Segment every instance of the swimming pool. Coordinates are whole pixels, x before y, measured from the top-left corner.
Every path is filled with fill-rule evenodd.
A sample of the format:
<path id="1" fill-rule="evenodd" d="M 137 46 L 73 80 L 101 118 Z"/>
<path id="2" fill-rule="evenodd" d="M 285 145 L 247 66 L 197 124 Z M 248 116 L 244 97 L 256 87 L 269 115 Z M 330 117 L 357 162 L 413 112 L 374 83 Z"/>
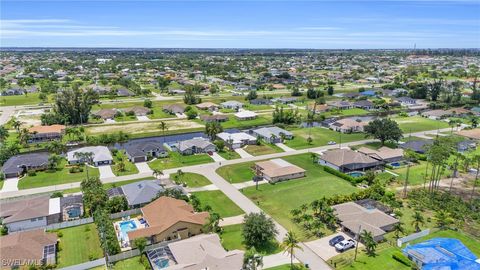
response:
<path id="1" fill-rule="evenodd" d="M 73 207 L 67 210 L 68 217 L 74 219 L 72 218 L 76 218 L 80 217 L 81 211 L 80 207 Z"/>
<path id="2" fill-rule="evenodd" d="M 364 173 L 362 172 L 351 172 L 347 174 L 353 177 L 360 177 L 364 175 Z"/>
<path id="3" fill-rule="evenodd" d="M 163 259 L 159 259 L 154 261 L 155 265 L 159 267 L 161 269 L 165 268 L 169 266 L 169 260 L 165 258 L 161 258 Z"/>
<path id="4" fill-rule="evenodd" d="M 128 232 L 131 231 L 138 229 L 136 224 L 133 220 L 129 220 L 127 221 L 123 221 L 119 223 L 119 224 L 121 235 L 122 240 L 128 240 Z"/>

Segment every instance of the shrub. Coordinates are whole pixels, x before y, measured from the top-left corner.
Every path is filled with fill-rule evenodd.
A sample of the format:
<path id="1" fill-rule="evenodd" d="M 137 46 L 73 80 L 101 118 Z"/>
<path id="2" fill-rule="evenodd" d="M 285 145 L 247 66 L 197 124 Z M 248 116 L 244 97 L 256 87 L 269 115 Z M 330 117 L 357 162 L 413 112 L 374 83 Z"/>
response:
<path id="1" fill-rule="evenodd" d="M 397 261 L 409 267 L 411 266 L 411 261 L 406 257 L 399 251 L 397 251 L 392 254 L 392 258 Z"/>
<path id="2" fill-rule="evenodd" d="M 36 171 L 32 170 L 29 170 L 27 173 L 28 176 L 36 176 Z"/>
<path id="3" fill-rule="evenodd" d="M 57 231 L 57 237 L 62 238 L 63 237 L 63 233 L 59 231 L 58 233 Z"/>
<path id="4" fill-rule="evenodd" d="M 50 197 L 51 198 L 59 198 L 63 197 L 63 193 L 59 191 L 57 191 L 53 193 L 52 194 Z"/>
<path id="5" fill-rule="evenodd" d="M 365 180 L 366 180 L 364 176 L 358 177 L 353 177 L 349 175 L 336 170 L 330 167 L 326 166 L 324 166 L 324 171 L 339 177 L 350 182 L 353 185 L 355 185 L 364 181 Z"/>

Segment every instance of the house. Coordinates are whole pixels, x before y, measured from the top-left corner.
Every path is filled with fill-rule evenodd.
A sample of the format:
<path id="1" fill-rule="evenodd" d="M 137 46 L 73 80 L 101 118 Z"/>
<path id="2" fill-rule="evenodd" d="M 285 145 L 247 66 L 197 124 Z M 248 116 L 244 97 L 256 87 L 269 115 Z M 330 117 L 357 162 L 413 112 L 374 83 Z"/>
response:
<path id="1" fill-rule="evenodd" d="M 210 102 L 205 102 L 195 105 L 196 107 L 197 108 L 201 110 L 216 111 L 218 110 L 219 106 L 217 104 Z"/>
<path id="2" fill-rule="evenodd" d="M 56 124 L 57 125 L 43 126 L 37 126 L 29 128 L 30 137 L 29 142 L 41 142 L 46 141 L 57 140 L 61 139 L 65 132 L 66 127 L 64 125 L 60 125 Z"/>
<path id="3" fill-rule="evenodd" d="M 437 120 L 441 119 L 448 116 L 449 114 L 449 112 L 445 110 L 439 109 L 437 110 L 432 110 L 426 111 L 421 113 L 421 115 L 430 119 Z"/>
<path id="4" fill-rule="evenodd" d="M 377 242 L 381 241 L 386 233 L 393 230 L 395 224 L 399 223 L 399 220 L 383 212 L 376 208 L 366 208 L 354 202 L 347 202 L 345 203 L 339 204 L 332 206 L 339 223 L 344 231 L 350 234 L 355 238 L 357 238 L 359 233 L 366 231 L 372 233 L 374 240 Z"/>
<path id="5" fill-rule="evenodd" d="M 348 93 L 342 94 L 342 97 L 350 99 L 355 99 L 359 97 L 360 97 L 360 93 L 356 92 L 350 92 Z"/>
<path id="6" fill-rule="evenodd" d="M 166 247 L 161 247 L 157 249 L 150 250 L 146 252 L 148 258 L 152 265 L 157 265 L 162 261 L 168 261 L 171 269 L 180 270 L 202 270 L 206 269 L 211 270 L 223 270 L 227 269 L 236 270 L 242 269 L 243 265 L 243 261 L 244 251 L 238 250 L 234 250 L 226 251 L 222 246 L 220 238 L 217 234 L 202 234 L 183 240 L 171 243 Z"/>
<path id="7" fill-rule="evenodd" d="M 36 266 L 47 265 L 56 265 L 56 255 L 57 249 L 56 249 L 58 238 L 56 233 L 47 232 L 43 229 L 37 229 L 23 232 L 14 233 L 0 237 L 0 252 L 2 260 L 1 269 L 19 269 L 25 267 L 25 261 Z"/>
<path id="8" fill-rule="evenodd" d="M 334 102 L 329 102 L 328 105 L 333 108 L 342 110 L 349 109 L 353 108 L 353 104 L 351 102 L 347 101 L 332 101 Z"/>
<path id="9" fill-rule="evenodd" d="M 334 122 L 329 125 L 330 129 L 344 133 L 360 132 L 364 132 L 364 128 L 368 123 L 366 122 L 358 121 L 351 118 L 345 118 Z"/>
<path id="10" fill-rule="evenodd" d="M 227 101 L 220 104 L 223 107 L 221 108 L 237 110 L 243 108 L 243 103 L 236 101 Z"/>
<path id="11" fill-rule="evenodd" d="M 88 146 L 90 147 L 85 147 L 70 151 L 67 154 L 67 159 L 69 164 L 77 164 L 81 163 L 90 162 L 96 166 L 113 164 L 113 159 L 108 148 L 104 146 Z M 92 153 L 93 156 L 91 161 L 86 160 L 78 156 L 77 157 L 77 153 Z"/>
<path id="12" fill-rule="evenodd" d="M 353 106 L 356 108 L 360 108 L 366 110 L 370 110 L 375 108 L 375 106 L 371 101 L 367 100 L 358 100 L 353 103 Z"/>
<path id="13" fill-rule="evenodd" d="M 120 88 L 118 89 L 117 90 L 117 96 L 123 97 L 127 97 L 135 95 L 132 92 L 125 88 Z"/>
<path id="14" fill-rule="evenodd" d="M 162 110 L 171 114 L 183 114 L 185 111 L 186 106 L 182 104 L 176 103 L 177 104 L 172 104 L 164 105 L 162 108 L 164 109 Z"/>
<path id="15" fill-rule="evenodd" d="M 277 102 L 283 104 L 289 104 L 294 103 L 299 99 L 296 97 L 279 97 L 281 98 L 276 98 L 272 100 L 275 102 Z"/>
<path id="16" fill-rule="evenodd" d="M 289 140 L 293 138 L 293 133 L 290 132 L 281 128 L 274 126 L 272 127 L 265 127 L 257 129 L 251 130 L 250 133 L 254 136 L 263 140 L 268 143 L 279 143 L 283 142 L 283 138 Z"/>
<path id="17" fill-rule="evenodd" d="M 249 104 L 256 105 L 271 105 L 272 103 L 273 102 L 269 99 L 258 98 L 260 99 L 255 99 L 248 101 L 251 103 Z"/>
<path id="18" fill-rule="evenodd" d="M 167 157 L 168 153 L 165 148 L 161 144 L 154 141 L 134 141 L 129 143 L 124 146 L 126 154 L 129 160 L 130 161 L 135 163 L 138 162 L 145 162 L 151 157 Z"/>
<path id="19" fill-rule="evenodd" d="M 433 140 L 412 140 L 399 145 L 399 147 L 403 149 L 408 149 L 413 151 L 417 153 L 424 154 L 427 150 L 428 146 L 432 145 L 433 144 Z"/>
<path id="20" fill-rule="evenodd" d="M 365 90 L 367 91 L 360 92 L 360 94 L 361 96 L 372 97 L 376 96 L 376 92 L 373 90 Z"/>
<path id="21" fill-rule="evenodd" d="M 369 156 L 377 160 L 382 161 L 388 163 L 395 162 L 399 161 L 403 159 L 404 151 L 403 149 L 399 149 L 399 148 L 394 149 L 384 146 L 376 150 L 365 147 L 361 147 L 361 148 L 357 150 L 359 152 Z"/>
<path id="22" fill-rule="evenodd" d="M 91 114 L 93 115 L 100 118 L 104 120 L 110 119 L 114 119 L 118 111 L 115 109 L 102 109 L 94 113 Z"/>
<path id="23" fill-rule="evenodd" d="M 315 107 L 315 104 L 309 104 L 307 107 L 310 112 L 316 113 L 320 113 L 328 111 L 330 109 L 328 105 L 326 104 L 317 104 Z"/>
<path id="24" fill-rule="evenodd" d="M 282 159 L 272 159 L 272 160 L 256 162 L 255 167 L 256 175 L 261 176 L 266 180 L 271 183 L 304 177 L 306 172 L 304 169 L 290 163 Z"/>
<path id="25" fill-rule="evenodd" d="M 0 214 L 0 218 L 2 219 L 2 223 L 7 227 L 9 232 L 14 232 L 33 229 L 42 227 L 62 221 L 61 206 L 60 198 L 50 198 L 47 196 L 42 196 L 10 202 L 0 204 L 2 210 Z"/>
<path id="26" fill-rule="evenodd" d="M 129 208 L 137 208 L 142 206 L 150 202 L 155 198 L 159 192 L 162 192 L 166 189 L 160 184 L 160 180 L 144 180 L 142 181 L 136 182 L 117 187 L 112 188 L 107 191 L 109 198 L 117 196 L 123 196 L 126 198 Z"/>
<path id="27" fill-rule="evenodd" d="M 417 103 L 415 99 L 409 97 L 403 96 L 405 97 L 400 97 L 395 100 L 400 103 L 403 106 L 411 106 L 416 104 Z"/>
<path id="28" fill-rule="evenodd" d="M 169 94 L 173 95 L 177 94 L 178 95 L 182 95 L 186 93 L 186 91 L 185 90 L 177 89 L 171 89 L 167 91 L 169 92 Z"/>
<path id="29" fill-rule="evenodd" d="M 200 234 L 209 216 L 209 212 L 195 212 L 192 206 L 185 201 L 172 198 L 165 196 L 163 196 L 141 208 L 142 216 L 146 223 L 146 227 L 128 232 L 128 238 L 132 246 L 135 239 L 145 237 L 150 244 L 177 239 L 185 239 Z"/>
<path id="30" fill-rule="evenodd" d="M 182 141 L 179 141 L 177 147 L 176 145 L 176 150 L 183 155 L 189 155 L 199 153 L 205 153 L 212 152 L 216 151 L 216 146 L 207 139 L 200 137 L 196 137 L 194 138 Z"/>
<path id="31" fill-rule="evenodd" d="M 257 114 L 255 112 L 247 110 L 243 110 L 234 114 L 235 117 L 239 120 L 251 120 L 256 118 L 257 116 Z"/>
<path id="32" fill-rule="evenodd" d="M 45 152 L 40 152 L 38 153 L 32 153 L 17 155 L 11 157 L 4 163 L 2 167 L 2 171 L 6 178 L 11 178 L 18 177 L 30 170 L 37 171 L 42 170 L 46 170 L 48 162 L 49 154 Z"/>
<path id="33" fill-rule="evenodd" d="M 25 92 L 25 90 L 20 88 L 12 88 L 2 91 L 1 95 L 4 96 L 21 95 L 23 95 Z"/>
<path id="34" fill-rule="evenodd" d="M 464 137 L 475 140 L 480 140 L 480 128 L 475 128 L 477 129 L 471 129 L 469 130 L 467 129 L 456 132 L 456 134 L 457 134 Z"/>
<path id="35" fill-rule="evenodd" d="M 202 121 L 207 122 L 224 122 L 229 120 L 229 119 L 228 115 L 220 114 L 217 114 L 213 115 L 201 115 L 200 118 Z"/>
<path id="36" fill-rule="evenodd" d="M 468 152 L 466 151 L 474 150 L 477 146 L 476 142 L 472 140 L 464 140 L 457 143 L 457 151 L 461 153 Z"/>
<path id="37" fill-rule="evenodd" d="M 246 145 L 251 145 L 256 144 L 257 140 L 256 138 L 244 132 L 230 133 L 223 132 L 218 134 L 217 133 L 217 137 L 223 141 L 224 141 L 226 146 L 231 149 L 235 149 L 240 148 Z"/>
<path id="38" fill-rule="evenodd" d="M 318 154 L 320 154 L 318 163 L 324 166 L 327 166 L 344 173 L 352 172 L 357 171 L 364 171 L 377 168 L 384 163 L 375 159 L 374 159 L 369 156 L 362 153 L 356 152 L 349 149 L 335 149 Z"/>
<path id="39" fill-rule="evenodd" d="M 145 116 L 151 113 L 151 109 L 143 107 L 137 106 L 134 107 L 126 109 L 125 110 L 126 113 L 132 112 L 137 116 Z"/>

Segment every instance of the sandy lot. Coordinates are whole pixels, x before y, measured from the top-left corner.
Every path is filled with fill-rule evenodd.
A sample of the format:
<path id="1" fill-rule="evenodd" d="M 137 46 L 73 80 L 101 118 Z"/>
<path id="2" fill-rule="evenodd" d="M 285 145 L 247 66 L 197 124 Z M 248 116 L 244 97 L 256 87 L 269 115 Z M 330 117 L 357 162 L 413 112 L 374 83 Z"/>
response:
<path id="1" fill-rule="evenodd" d="M 144 122 L 139 123 L 131 123 L 115 125 L 92 126 L 87 128 L 87 132 L 92 135 L 96 135 L 104 133 L 113 133 L 121 131 L 130 134 L 137 134 L 149 132 L 160 132 L 162 131 L 159 126 L 160 122 L 150 122 L 152 123 Z M 194 122 L 186 120 L 173 120 L 171 121 L 165 121 L 168 127 L 168 130 L 177 130 L 195 128 L 200 128 L 204 127 L 204 125 Z"/>

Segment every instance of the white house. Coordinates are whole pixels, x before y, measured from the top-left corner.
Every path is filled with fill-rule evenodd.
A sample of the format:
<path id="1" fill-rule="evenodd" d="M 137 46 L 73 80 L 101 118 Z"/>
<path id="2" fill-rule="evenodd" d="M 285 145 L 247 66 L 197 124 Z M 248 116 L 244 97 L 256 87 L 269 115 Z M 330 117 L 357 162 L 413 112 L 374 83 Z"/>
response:
<path id="1" fill-rule="evenodd" d="M 225 145 L 231 149 L 235 149 L 240 148 L 246 145 L 249 145 L 256 144 L 256 138 L 244 132 L 233 133 L 229 133 L 223 132 L 218 134 L 217 135 L 218 138 L 225 142 Z"/>
<path id="2" fill-rule="evenodd" d="M 246 110 L 242 110 L 234 114 L 237 119 L 240 120 L 251 120 L 256 118 L 257 116 L 258 115 L 254 112 Z"/>
<path id="3" fill-rule="evenodd" d="M 96 166 L 103 165 L 109 165 L 113 163 L 113 159 L 110 152 L 108 148 L 104 146 L 91 146 L 89 147 L 85 147 L 74 150 L 67 153 L 67 159 L 70 164 L 74 164 L 83 163 L 87 161 L 76 154 L 77 153 L 91 153 L 93 154 L 91 163 Z"/>
<path id="4" fill-rule="evenodd" d="M 286 139 L 290 139 L 294 138 L 292 133 L 288 131 L 275 126 L 271 127 L 265 127 L 257 129 L 252 130 L 251 133 L 254 137 L 260 138 L 268 143 L 281 143 L 282 141 L 282 137 Z"/>
<path id="5" fill-rule="evenodd" d="M 237 110 L 243 108 L 243 103 L 236 101 L 227 101 L 220 104 L 222 107 L 223 108 L 228 109 L 232 109 Z"/>

